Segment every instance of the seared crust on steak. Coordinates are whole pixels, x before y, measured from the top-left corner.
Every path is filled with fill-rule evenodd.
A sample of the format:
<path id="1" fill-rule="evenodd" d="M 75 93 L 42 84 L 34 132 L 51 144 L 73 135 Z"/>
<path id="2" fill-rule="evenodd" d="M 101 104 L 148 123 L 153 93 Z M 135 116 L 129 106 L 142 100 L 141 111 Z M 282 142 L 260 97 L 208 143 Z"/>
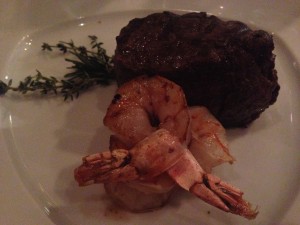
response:
<path id="1" fill-rule="evenodd" d="M 223 21 L 215 16 L 208 16 L 205 12 L 180 15 L 169 12 L 151 14 L 144 18 L 138 18 L 131 20 L 127 26 L 123 28 L 117 38 L 117 46 L 113 60 L 119 85 L 137 76 L 144 74 L 152 75 L 159 74 L 179 84 L 185 92 L 189 105 L 204 105 L 218 118 L 225 127 L 242 127 L 246 126 L 259 116 L 263 111 L 276 101 L 280 87 L 277 81 L 277 76 L 274 62 L 276 57 L 272 52 L 274 48 L 272 36 L 263 30 L 252 30 L 246 25 L 237 21 Z"/>

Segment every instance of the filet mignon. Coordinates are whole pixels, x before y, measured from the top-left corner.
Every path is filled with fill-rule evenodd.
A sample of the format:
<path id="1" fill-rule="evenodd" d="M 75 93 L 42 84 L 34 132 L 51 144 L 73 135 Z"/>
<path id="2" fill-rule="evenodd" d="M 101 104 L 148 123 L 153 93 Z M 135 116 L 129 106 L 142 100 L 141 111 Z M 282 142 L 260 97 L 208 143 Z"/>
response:
<path id="1" fill-rule="evenodd" d="M 204 12 L 179 15 L 169 12 L 151 14 L 144 18 L 137 18 L 132 20 L 120 32 L 116 39 L 117 45 L 113 60 L 119 85 L 137 76 L 144 74 L 150 75 L 159 74 L 179 84 L 184 90 L 189 105 L 204 105 L 218 118 L 225 127 L 245 127 L 254 120 L 267 108 L 276 101 L 279 91 L 277 73 L 275 69 L 275 56 L 272 52 L 274 48 L 272 36 L 263 30 L 252 30 L 242 22 L 234 21 L 224 21 L 214 16 L 208 15 Z"/>

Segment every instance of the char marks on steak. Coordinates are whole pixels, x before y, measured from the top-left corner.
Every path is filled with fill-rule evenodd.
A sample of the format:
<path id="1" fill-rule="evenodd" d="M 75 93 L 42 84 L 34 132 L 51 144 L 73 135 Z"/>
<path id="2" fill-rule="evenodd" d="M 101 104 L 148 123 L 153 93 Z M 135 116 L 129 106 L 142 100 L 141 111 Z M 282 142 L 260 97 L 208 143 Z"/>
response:
<path id="1" fill-rule="evenodd" d="M 204 105 L 218 118 L 225 127 L 245 127 L 255 119 L 267 108 L 276 101 L 279 91 L 279 87 L 275 65 L 275 56 L 272 52 L 274 48 L 272 36 L 263 30 L 251 30 L 246 24 L 236 21 L 223 21 L 215 16 L 210 16 L 203 12 L 180 15 L 169 12 L 151 14 L 144 18 L 137 18 L 130 21 L 128 25 L 123 28 L 117 38 L 117 46 L 113 60 L 119 85 L 137 76 L 144 74 L 152 75 L 159 74 L 177 83 L 184 89 L 189 105 Z"/>

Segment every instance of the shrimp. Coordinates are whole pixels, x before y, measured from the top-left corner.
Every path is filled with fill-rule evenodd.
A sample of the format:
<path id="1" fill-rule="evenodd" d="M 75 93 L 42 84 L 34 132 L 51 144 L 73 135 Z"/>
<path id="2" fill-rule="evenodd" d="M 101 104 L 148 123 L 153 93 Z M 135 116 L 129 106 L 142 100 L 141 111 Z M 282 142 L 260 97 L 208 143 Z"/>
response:
<path id="1" fill-rule="evenodd" d="M 149 77 L 141 76 L 125 84 L 118 89 L 108 109 L 103 121 L 115 134 L 111 138 L 113 144 L 122 143 L 128 150 L 138 142 L 159 128 L 165 128 L 181 139 L 181 142 L 188 144 L 190 150 L 206 171 L 210 172 L 212 167 L 219 165 L 224 162 L 228 162 L 232 163 L 234 159 L 229 152 L 225 135 L 225 130 L 213 115 L 204 107 L 194 107 L 189 109 L 187 105 L 184 93 L 180 86 L 162 77 L 158 76 Z"/>
<path id="2" fill-rule="evenodd" d="M 104 187 L 106 192 L 115 203 L 133 212 L 140 212 L 151 211 L 155 209 L 159 208 L 165 205 L 171 195 L 174 191 L 177 186 L 167 173 L 162 173 L 162 174 L 150 180 L 138 180 L 122 182 L 105 182 Z M 130 149 L 130 144 L 126 143 L 120 136 L 116 135 L 110 135 L 109 148 L 111 151 L 115 149 Z"/>
<path id="3" fill-rule="evenodd" d="M 223 141 L 223 130 L 206 122 L 199 122 L 196 116 L 191 117 L 188 109 L 184 94 L 181 88 L 173 82 L 159 76 L 150 77 L 142 76 L 125 84 L 119 88 L 107 111 L 103 121 L 115 134 L 111 136 L 110 143 L 111 151 L 99 153 L 84 157 L 82 165 L 75 169 L 74 176 L 80 186 L 88 185 L 94 183 L 104 183 L 108 193 L 112 193 L 116 190 L 120 191 L 120 195 L 115 196 L 117 200 L 125 202 L 128 196 L 138 196 L 146 190 L 152 193 L 154 189 L 160 193 L 168 193 L 176 184 L 186 190 L 191 192 L 208 203 L 213 205 L 227 212 L 238 214 L 250 219 L 257 215 L 257 211 L 251 209 L 251 205 L 242 198 L 243 192 L 222 181 L 217 177 L 206 172 L 200 165 L 185 145 L 191 146 L 195 156 L 203 154 L 197 153 L 199 146 L 205 147 L 204 151 L 209 150 L 214 146 L 226 146 L 226 142 L 213 145 L 201 145 L 196 141 Z M 216 138 L 203 138 L 203 133 L 208 134 L 214 133 Z M 139 189 L 138 195 L 134 194 L 128 187 Z M 208 128 L 198 129 L 201 123 Z M 191 131 L 192 126 L 192 138 L 190 143 Z M 191 121 L 197 125 L 191 126 Z M 154 202 L 161 204 L 160 200 Z M 139 210 L 142 208 L 133 206 Z M 226 148 L 221 150 L 226 152 Z"/>
<path id="4" fill-rule="evenodd" d="M 233 163 L 235 160 L 235 158 L 229 154 L 228 143 L 226 139 L 224 127 L 221 124 L 205 107 L 196 106 L 189 108 L 189 111 L 191 119 L 191 140 L 189 144 L 189 149 L 193 155 L 197 160 L 206 172 L 211 172 L 212 168 L 221 164 L 225 162 Z"/>
<path id="5" fill-rule="evenodd" d="M 179 138 L 181 142 L 188 141 L 189 133 L 189 124 L 190 118 L 184 93 L 181 87 L 170 81 L 162 77 L 158 76 L 149 77 L 145 76 L 141 76 L 121 86 L 117 91 L 111 103 L 103 120 L 104 125 L 117 134 L 119 138 L 132 147 L 138 142 L 146 137 L 159 128 L 164 128 L 168 130 L 173 134 Z"/>
<path id="6" fill-rule="evenodd" d="M 210 113 L 206 107 L 201 106 L 188 107 L 190 118 L 191 138 L 188 147 L 191 152 L 198 162 L 206 172 L 211 172 L 212 168 L 217 166 L 223 163 L 227 162 L 231 164 L 235 161 L 235 158 L 230 154 L 226 137 L 225 129 L 217 119 Z M 129 144 L 118 135 L 111 135 L 110 140 L 110 149 L 121 148 L 129 149 L 131 145 Z"/>
<path id="7" fill-rule="evenodd" d="M 255 218 L 258 213 L 256 209 L 251 209 L 251 205 L 242 198 L 243 193 L 238 189 L 224 182 L 219 178 L 211 174 L 206 173 L 199 164 L 186 147 L 181 143 L 179 138 L 173 135 L 165 129 L 159 129 L 148 136 L 136 144 L 131 150 L 120 149 L 99 153 L 84 157 L 82 165 L 75 169 L 74 174 L 75 178 L 79 185 L 86 185 L 94 183 L 113 182 L 119 182 L 140 180 L 145 181 L 150 180 L 166 172 L 180 187 L 194 194 L 206 202 L 226 212 L 237 214 L 249 219 Z"/>

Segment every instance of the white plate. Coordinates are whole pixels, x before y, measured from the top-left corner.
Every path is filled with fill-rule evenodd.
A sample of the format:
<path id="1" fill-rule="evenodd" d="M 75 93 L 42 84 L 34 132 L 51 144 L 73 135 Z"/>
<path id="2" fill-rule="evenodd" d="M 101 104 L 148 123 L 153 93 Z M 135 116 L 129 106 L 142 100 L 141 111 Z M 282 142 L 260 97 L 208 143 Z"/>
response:
<path id="1" fill-rule="evenodd" d="M 132 18 L 144 16 L 158 10 L 173 9 L 206 11 L 227 19 L 238 19 L 258 28 L 262 28 L 274 33 L 276 62 L 281 88 L 278 101 L 247 129 L 230 130 L 228 134 L 233 155 L 238 159 L 233 166 L 221 166 L 214 172 L 219 176 L 239 187 L 245 192 L 245 198 L 259 207 L 260 213 L 256 220 L 249 221 L 234 215 L 224 213 L 206 204 L 187 193 L 181 192 L 171 200 L 169 205 L 158 211 L 142 214 L 132 214 L 119 210 L 115 210 L 104 193 L 102 185 L 95 185 L 83 188 L 78 188 L 73 178 L 73 170 L 80 162 L 81 156 L 107 148 L 109 131 L 102 125 L 102 118 L 115 90 L 115 86 L 94 89 L 80 96 L 78 100 L 68 103 L 59 98 L 19 97 L 15 95 L 0 98 L 1 132 L 1 152 L 1 177 L 13 176 L 1 189 L 4 196 L 1 207 L 1 224 L 18 224 L 20 220 L 25 224 L 44 224 L 48 223 L 63 224 L 222 224 L 279 224 L 296 225 L 300 220 L 298 212 L 300 206 L 298 199 L 300 183 L 298 172 L 300 168 L 300 142 L 298 138 L 300 123 L 300 90 L 299 68 L 300 56 L 299 38 L 300 12 L 298 3 L 268 5 L 260 2 L 244 3 L 242 6 L 232 1 L 219 4 L 215 2 L 203 3 L 192 1 L 188 4 L 184 1 L 105 1 L 101 2 L 67 1 L 57 4 L 49 2 L 35 1 L 28 3 L 8 2 L 0 1 L 0 6 L 6 10 L 0 17 L 8 22 L 1 22 L 1 76 L 2 80 L 8 79 L 19 80 L 30 74 L 34 74 L 36 68 L 48 75 L 64 74 L 66 65 L 62 56 L 54 53 L 46 54 L 39 50 L 42 42 L 55 43 L 60 40 L 67 41 L 71 39 L 80 44 L 88 44 L 88 35 L 96 34 L 103 43 L 109 54 L 113 54 L 115 46 L 115 37 L 121 28 Z M 32 218 L 24 218 L 25 214 L 19 207 L 25 205 L 33 209 Z M 42 216 L 42 210 L 46 213 L 47 217 Z M 41 209 L 36 208 L 36 203 Z"/>

